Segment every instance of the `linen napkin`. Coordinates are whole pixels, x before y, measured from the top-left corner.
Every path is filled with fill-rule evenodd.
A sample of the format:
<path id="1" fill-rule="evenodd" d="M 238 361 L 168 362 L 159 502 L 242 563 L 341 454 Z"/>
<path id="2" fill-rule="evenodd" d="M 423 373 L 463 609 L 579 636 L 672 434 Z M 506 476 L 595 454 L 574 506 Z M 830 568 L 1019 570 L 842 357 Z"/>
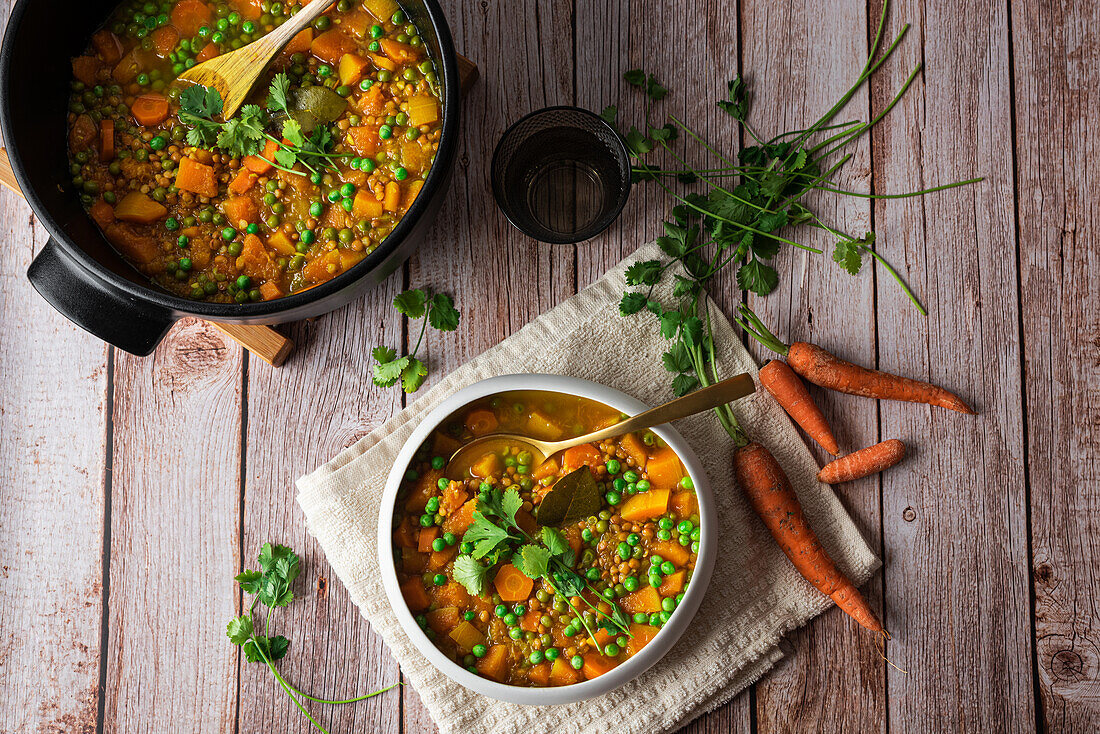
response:
<path id="1" fill-rule="evenodd" d="M 526 734 L 553 729 L 553 722 L 569 721 L 570 731 L 652 734 L 673 730 L 725 702 L 765 673 L 780 658 L 779 639 L 832 604 L 799 575 L 743 498 L 732 476 L 733 443 L 710 412 L 674 424 L 699 457 L 710 479 L 719 515 L 718 554 L 713 576 L 697 616 L 672 650 L 643 675 L 615 691 L 582 703 L 548 707 L 511 705 L 471 692 L 440 673 L 418 652 L 393 615 L 380 580 L 376 530 L 383 488 L 397 452 L 427 412 L 455 390 L 487 377 L 516 372 L 552 373 L 584 378 L 615 387 L 653 406 L 671 399 L 671 375 L 662 368 L 661 356 L 668 346 L 651 314 L 621 317 L 617 306 L 625 287 L 625 269 L 631 262 L 661 257 L 655 244 L 644 246 L 587 288 L 457 370 L 366 437 L 296 483 L 308 527 L 364 617 L 382 637 L 444 734 L 474 731 Z M 817 534 L 838 565 L 858 586 L 880 565 L 830 488 L 816 481 L 817 464 L 785 413 L 763 390 L 734 404 L 735 412 L 749 434 L 769 447 L 788 475 Z M 727 319 L 710 303 L 720 376 L 728 377 L 743 371 L 756 376 L 757 368 Z"/>

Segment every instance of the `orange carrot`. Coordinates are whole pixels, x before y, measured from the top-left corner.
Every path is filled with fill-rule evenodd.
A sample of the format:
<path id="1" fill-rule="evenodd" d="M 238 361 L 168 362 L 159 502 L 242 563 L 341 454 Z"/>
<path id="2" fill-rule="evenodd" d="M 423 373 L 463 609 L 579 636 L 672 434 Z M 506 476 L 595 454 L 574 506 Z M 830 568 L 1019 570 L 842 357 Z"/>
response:
<path id="1" fill-rule="evenodd" d="M 169 100 L 160 94 L 150 93 L 138 97 L 132 106 L 131 111 L 136 121 L 143 126 L 150 127 L 158 125 L 168 117 L 169 111 Z"/>
<path id="2" fill-rule="evenodd" d="M 946 390 L 932 384 L 858 366 L 840 359 L 818 346 L 803 342 L 795 342 L 789 347 L 788 362 L 794 370 L 814 384 L 841 392 L 868 397 L 929 404 L 971 415 L 976 413 L 961 398 Z"/>
<path id="3" fill-rule="evenodd" d="M 530 594 L 534 584 L 533 580 L 526 576 L 510 563 L 501 566 L 494 578 L 493 583 L 503 602 L 517 602 L 526 600 Z"/>
<path id="4" fill-rule="evenodd" d="M 929 383 L 859 366 L 840 359 L 819 346 L 804 342 L 795 342 L 788 346 L 776 337 L 747 305 L 742 304 L 734 320 L 748 333 L 769 349 L 785 356 L 792 370 L 814 384 L 840 392 L 872 398 L 924 403 L 972 415 L 976 413 L 962 399 L 947 390 Z"/>
<path id="5" fill-rule="evenodd" d="M 905 446 L 899 439 L 889 439 L 873 446 L 868 447 L 839 458 L 825 465 L 818 474 L 819 481 L 831 484 L 853 481 L 882 471 L 900 462 L 905 457 Z"/>
<path id="6" fill-rule="evenodd" d="M 183 36 L 188 37 L 196 36 L 202 26 L 210 25 L 213 16 L 210 7 L 201 0 L 179 0 L 172 9 L 170 17 L 172 23 L 180 32 Z"/>
<path id="7" fill-rule="evenodd" d="M 491 410 L 485 409 L 474 409 L 467 416 L 465 422 L 466 427 L 476 436 L 484 435 L 495 431 L 498 426 L 498 420 L 495 414 Z"/>
<path id="8" fill-rule="evenodd" d="M 562 458 L 563 466 L 569 470 L 580 468 L 582 466 L 596 467 L 602 464 L 602 455 L 598 449 L 592 444 L 581 444 L 581 445 L 569 448 L 563 453 Z"/>
<path id="9" fill-rule="evenodd" d="M 884 633 L 882 624 L 855 587 L 836 567 L 805 518 L 800 504 L 787 476 L 769 451 L 757 442 L 751 442 L 735 450 L 734 463 L 737 480 L 753 507 L 782 549 L 803 576 L 864 627 L 875 632 Z"/>
<path id="10" fill-rule="evenodd" d="M 813 400 L 804 384 L 787 364 L 779 360 L 770 360 L 759 372 L 760 382 L 797 424 L 815 441 L 831 454 L 835 455 L 839 454 L 839 446 L 822 412 Z"/>

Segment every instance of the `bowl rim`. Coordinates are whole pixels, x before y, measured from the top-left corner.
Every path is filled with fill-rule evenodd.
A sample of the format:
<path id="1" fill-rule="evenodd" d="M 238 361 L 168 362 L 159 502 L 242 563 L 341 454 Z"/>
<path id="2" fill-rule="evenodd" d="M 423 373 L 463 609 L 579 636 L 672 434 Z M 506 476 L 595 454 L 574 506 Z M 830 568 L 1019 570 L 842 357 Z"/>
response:
<path id="1" fill-rule="evenodd" d="M 429 200 L 445 188 L 457 153 L 460 122 L 461 92 L 455 44 L 446 16 L 438 0 L 420 0 L 440 46 L 440 58 L 436 59 L 442 78 L 442 122 L 439 148 L 420 194 L 388 236 L 366 257 L 347 271 L 322 284 L 269 301 L 240 304 L 206 303 L 175 295 L 150 283 L 136 282 L 112 271 L 86 252 L 66 232 L 30 182 L 21 144 L 13 138 L 13 111 L 8 90 L 16 44 L 15 37 L 20 31 L 31 0 L 16 0 L 8 21 L 0 48 L 0 128 L 5 136 L 10 163 L 24 198 L 52 239 L 94 277 L 141 303 L 154 305 L 169 313 L 232 322 L 243 322 L 270 317 L 304 308 L 338 293 L 371 274 L 402 246 L 429 207 Z"/>
<path id="2" fill-rule="evenodd" d="M 419 447 L 443 420 L 474 400 L 504 391 L 527 390 L 556 392 L 594 400 L 629 414 L 643 412 L 648 406 L 622 391 L 582 378 L 532 373 L 487 378 L 456 391 L 425 415 L 399 451 L 386 482 L 378 522 L 378 554 L 383 584 L 389 604 L 403 630 L 415 647 L 439 671 L 457 683 L 477 693 L 505 702 L 529 705 L 557 705 L 587 700 L 623 686 L 649 669 L 675 645 L 696 614 L 710 582 L 717 550 L 717 514 L 712 491 L 701 463 L 684 438 L 668 424 L 650 428 L 676 452 L 694 485 L 700 513 L 701 541 L 692 580 L 684 597 L 668 621 L 642 651 L 611 671 L 594 679 L 566 686 L 538 688 L 501 684 L 471 673 L 445 656 L 420 629 L 404 600 L 398 584 L 391 535 L 397 493 L 407 467 Z"/>

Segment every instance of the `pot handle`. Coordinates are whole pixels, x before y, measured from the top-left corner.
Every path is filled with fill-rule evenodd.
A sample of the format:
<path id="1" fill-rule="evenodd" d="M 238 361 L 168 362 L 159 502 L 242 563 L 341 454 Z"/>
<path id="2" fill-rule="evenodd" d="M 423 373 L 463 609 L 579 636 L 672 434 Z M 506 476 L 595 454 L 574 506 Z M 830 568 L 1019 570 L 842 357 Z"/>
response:
<path id="1" fill-rule="evenodd" d="M 30 264 L 27 274 L 32 285 L 45 300 L 69 320 L 99 338 L 131 354 L 144 357 L 153 351 L 176 320 L 168 310 L 136 299 L 93 275 L 51 238 Z"/>

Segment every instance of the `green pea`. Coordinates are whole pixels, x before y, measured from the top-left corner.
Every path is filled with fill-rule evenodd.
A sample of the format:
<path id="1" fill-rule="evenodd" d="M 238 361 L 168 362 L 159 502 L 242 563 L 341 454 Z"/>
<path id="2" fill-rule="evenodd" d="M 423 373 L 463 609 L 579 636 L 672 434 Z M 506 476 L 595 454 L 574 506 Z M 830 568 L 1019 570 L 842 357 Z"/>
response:
<path id="1" fill-rule="evenodd" d="M 430 527 L 433 523 L 433 516 L 426 514 L 420 516 L 419 523 L 422 527 Z"/>
<path id="2" fill-rule="evenodd" d="M 446 549 L 446 545 L 445 541 L 441 538 L 437 538 L 432 541 L 432 547 L 433 551 L 437 552 L 441 552 Z"/>
<path id="3" fill-rule="evenodd" d="M 665 597 L 661 602 L 662 610 L 666 612 L 670 612 L 674 611 L 676 607 L 676 600 L 670 597 Z"/>
<path id="4" fill-rule="evenodd" d="M 483 644 L 477 644 L 472 647 L 471 652 L 475 657 L 479 658 L 483 658 L 487 653 L 487 646 Z"/>
<path id="5" fill-rule="evenodd" d="M 232 256 L 236 256 L 240 255 L 243 249 L 243 244 L 238 242 L 234 242 L 229 244 L 227 248 L 227 252 Z"/>
<path id="6" fill-rule="evenodd" d="M 380 126 L 378 134 L 380 139 L 386 140 L 392 138 L 393 132 L 392 127 L 387 125 Z"/>
<path id="7" fill-rule="evenodd" d="M 224 240 L 229 241 L 235 239 L 238 233 L 236 229 L 230 226 L 223 229 L 221 234 Z"/>
<path id="8" fill-rule="evenodd" d="M 639 581 L 637 577 L 633 576 L 629 576 L 623 580 L 622 584 L 624 588 L 627 592 L 632 592 L 636 590 L 639 586 Z"/>
<path id="9" fill-rule="evenodd" d="M 681 479 L 679 484 L 681 488 L 689 490 L 694 489 L 693 483 L 690 477 L 685 476 Z"/>
<path id="10" fill-rule="evenodd" d="M 674 564 L 670 561 L 664 561 L 660 566 L 660 570 L 663 575 L 669 575 L 675 572 L 676 568 Z"/>
<path id="11" fill-rule="evenodd" d="M 624 473 L 623 478 L 628 482 L 637 482 L 639 478 L 638 474 L 634 470 L 629 470 Z"/>
<path id="12" fill-rule="evenodd" d="M 584 661 L 582 656 L 576 655 L 571 658 L 570 663 L 571 667 L 576 670 L 580 670 L 583 666 Z"/>
<path id="13" fill-rule="evenodd" d="M 657 537 L 661 540 L 666 541 L 671 539 L 671 531 L 663 529 L 657 532 Z"/>
<path id="14" fill-rule="evenodd" d="M 407 170 L 403 167 L 397 167 L 394 171 L 394 177 L 397 181 L 401 181 L 405 180 L 408 176 Z"/>
<path id="15" fill-rule="evenodd" d="M 507 612 L 502 618 L 505 624 L 509 626 L 514 626 L 518 623 L 518 619 L 517 615 L 512 612 Z"/>
<path id="16" fill-rule="evenodd" d="M 457 542 L 457 538 L 454 533 L 447 532 L 443 534 L 443 539 L 447 546 L 453 546 Z"/>
<path id="17" fill-rule="evenodd" d="M 623 541 L 618 544 L 617 551 L 620 558 L 624 560 L 628 559 L 630 557 L 632 550 L 631 546 L 627 542 Z"/>
<path id="18" fill-rule="evenodd" d="M 378 81 L 383 82 L 388 82 L 392 81 L 393 74 L 388 70 L 382 69 L 377 72 Z"/>
<path id="19" fill-rule="evenodd" d="M 610 657 L 615 657 L 620 654 L 620 650 L 618 645 L 614 643 L 609 643 L 605 646 L 604 650 L 604 654 Z"/>
<path id="20" fill-rule="evenodd" d="M 465 541 L 460 544 L 460 553 L 465 554 L 471 554 L 474 548 L 474 543 L 469 541 Z"/>
<path id="21" fill-rule="evenodd" d="M 600 577 L 600 570 L 595 567 L 589 567 L 585 572 L 585 577 L 590 581 L 597 581 Z"/>
<path id="22" fill-rule="evenodd" d="M 613 475 L 618 473 L 621 469 L 621 465 L 619 461 L 615 459 L 612 459 L 606 462 L 606 469 L 609 475 Z M 616 488 L 621 490 L 620 486 Z M 625 481 L 624 484 L 625 487 Z"/>
<path id="23" fill-rule="evenodd" d="M 440 491 L 443 491 L 447 489 L 450 483 L 450 480 L 445 478 L 440 478 L 437 482 L 437 486 Z M 327 237 L 326 237 L 326 239 L 332 239 Z"/>
<path id="24" fill-rule="evenodd" d="M 636 482 L 636 487 L 637 491 L 642 492 L 648 491 L 651 486 L 650 481 L 642 479 Z"/>
<path id="25" fill-rule="evenodd" d="M 174 217 L 170 217 L 165 220 L 164 224 L 165 228 L 169 231 L 175 231 L 179 229 L 180 225 L 178 220 Z"/>
<path id="26" fill-rule="evenodd" d="M 518 640 L 523 636 L 523 632 L 520 628 L 516 627 L 512 627 L 508 632 L 509 637 L 514 640 Z"/>
<path id="27" fill-rule="evenodd" d="M 536 665 L 542 663 L 544 659 L 544 653 L 540 650 L 533 650 L 529 656 L 529 660 L 532 665 Z"/>

